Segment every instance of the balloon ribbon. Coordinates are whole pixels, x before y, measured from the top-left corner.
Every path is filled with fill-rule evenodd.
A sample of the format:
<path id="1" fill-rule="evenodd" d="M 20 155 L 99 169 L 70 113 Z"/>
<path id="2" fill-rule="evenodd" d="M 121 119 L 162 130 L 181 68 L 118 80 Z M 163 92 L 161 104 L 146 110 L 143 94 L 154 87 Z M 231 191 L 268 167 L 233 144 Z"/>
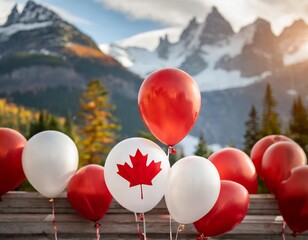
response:
<path id="1" fill-rule="evenodd" d="M 51 202 L 52 208 L 52 216 L 53 214 L 52 221 L 53 227 L 55 238 L 55 240 L 58 240 L 57 231 L 56 221 L 55 214 L 55 209 L 54 200 L 52 197 L 49 201 Z"/>
<path id="2" fill-rule="evenodd" d="M 286 223 L 283 219 L 282 226 L 282 240 L 286 240 L 285 235 L 285 231 Z"/>
<path id="3" fill-rule="evenodd" d="M 170 214 L 169 217 L 169 224 L 170 236 L 170 240 L 174 239 L 173 238 L 172 233 L 172 218 Z"/>
<path id="4" fill-rule="evenodd" d="M 100 234 L 99 229 L 101 225 L 99 222 L 95 222 L 94 228 L 96 228 L 96 236 L 97 240 L 101 239 L 100 238 Z"/>
<path id="5" fill-rule="evenodd" d="M 144 213 L 141 213 L 140 216 L 140 220 L 143 220 L 144 233 L 142 233 L 140 228 L 139 221 L 137 215 L 137 213 L 134 213 L 135 219 L 135 221 L 137 225 L 137 230 L 139 234 L 140 238 L 140 240 L 144 240 L 148 239 L 146 237 L 145 219 Z"/>

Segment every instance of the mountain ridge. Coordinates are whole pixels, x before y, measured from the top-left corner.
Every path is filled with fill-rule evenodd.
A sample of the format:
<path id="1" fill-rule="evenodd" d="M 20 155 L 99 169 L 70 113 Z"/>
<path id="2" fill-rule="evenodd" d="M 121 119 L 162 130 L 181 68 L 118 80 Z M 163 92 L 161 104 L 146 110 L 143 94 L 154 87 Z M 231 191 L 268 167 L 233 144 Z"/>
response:
<path id="1" fill-rule="evenodd" d="M 295 36 L 293 32 L 306 32 L 306 23 L 300 21 L 277 36 L 272 33 L 269 22 L 259 19 L 235 33 L 224 18 L 215 8 L 207 19 L 212 22 L 207 29 L 206 22 L 198 23 L 195 18 L 191 20 L 175 42 L 162 35 L 157 41 L 160 47 L 153 51 L 138 47 L 125 47 L 115 44 L 109 46 L 113 53 L 100 51 L 96 43 L 89 37 L 62 19 L 49 14 L 53 20 L 39 16 L 39 14 L 22 14 L 33 18 L 23 18 L 27 23 L 20 22 L 20 13 L 13 7 L 10 19 L 6 25 L 0 27 L 0 97 L 5 97 L 15 103 L 39 109 L 48 109 L 53 113 L 65 115 L 70 109 L 74 115 L 78 110 L 78 97 L 90 79 L 97 78 L 102 80 L 109 90 L 112 102 L 117 105 L 116 115 L 123 126 L 122 137 L 136 136 L 137 130 L 144 129 L 137 106 L 137 95 L 142 79 L 154 70 L 165 67 L 175 67 L 184 69 L 194 77 L 202 92 L 202 106 L 199 118 L 191 134 L 197 137 L 203 130 L 208 143 L 224 146 L 231 143 L 239 147 L 243 144 L 244 127 L 250 107 L 254 103 L 260 115 L 262 108 L 262 98 L 267 81 L 272 84 L 275 97 L 279 103 L 278 108 L 284 128 L 289 120 L 292 99 L 296 96 L 308 97 L 308 84 L 304 77 L 308 74 L 308 55 L 298 53 L 306 49 L 306 37 L 299 34 Z M 28 11 L 42 13 L 48 10 L 35 6 L 27 7 Z M 221 25 L 215 33 L 215 24 Z M 210 31 L 210 35 L 204 35 L 204 31 Z M 281 47 L 280 43 L 291 47 Z"/>
<path id="2" fill-rule="evenodd" d="M 56 114 L 66 115 L 69 110 L 75 115 L 78 110 L 78 97 L 91 79 L 98 79 L 102 81 L 109 91 L 111 101 L 118 106 L 115 114 L 123 127 L 122 135 L 134 134 L 142 125 L 136 104 L 132 105 L 129 109 L 137 116 L 135 119 L 125 118 L 127 105 L 136 101 L 139 87 L 142 79 L 128 70 L 124 66 L 111 56 L 102 52 L 94 41 L 71 24 L 67 22 L 51 10 L 33 1 L 28 1 L 20 14 L 15 6 L 5 24 L 0 27 L 0 95 L 19 104 L 38 109 L 47 109 Z"/>
<path id="3" fill-rule="evenodd" d="M 217 33 L 217 41 L 199 41 L 202 35 L 209 17 L 218 17 L 217 22 L 223 21 L 222 26 L 226 26 L 226 20 L 215 7 L 203 22 L 197 22 L 196 18 L 191 19 L 181 33 L 178 41 L 170 43 L 167 38 L 161 38 L 156 49 L 151 51 L 138 47 L 123 47 L 115 44 L 110 48 L 111 54 L 118 60 L 122 59 L 130 61 L 127 68 L 143 77 L 156 70 L 163 67 L 172 67 L 179 68 L 191 74 L 198 84 L 202 93 L 202 107 L 200 116 L 191 134 L 197 136 L 204 130 L 207 141 L 211 144 L 218 143 L 222 146 L 230 144 L 242 147 L 245 124 L 251 105 L 255 105 L 260 117 L 262 113 L 262 98 L 265 91 L 266 83 L 270 83 L 273 88 L 274 95 L 278 103 L 278 111 L 281 117 L 281 124 L 285 130 L 289 120 L 293 98 L 301 96 L 306 100 L 308 95 L 307 81 L 302 77 L 308 74 L 308 51 L 308 25 L 302 20 L 297 20 L 278 35 L 272 32 L 270 22 L 258 17 L 253 23 L 242 27 L 239 31 L 235 32 L 227 27 L 225 31 L 225 35 L 220 33 L 220 28 L 215 32 L 215 23 L 208 35 L 212 37 Z"/>

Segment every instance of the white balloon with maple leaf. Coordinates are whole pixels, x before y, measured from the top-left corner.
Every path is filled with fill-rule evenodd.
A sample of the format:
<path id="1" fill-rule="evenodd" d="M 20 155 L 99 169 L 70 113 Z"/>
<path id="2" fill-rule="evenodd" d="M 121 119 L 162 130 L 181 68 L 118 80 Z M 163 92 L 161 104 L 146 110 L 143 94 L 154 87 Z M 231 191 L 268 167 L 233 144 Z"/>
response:
<path id="1" fill-rule="evenodd" d="M 105 164 L 105 178 L 108 189 L 117 202 L 132 212 L 143 213 L 152 209 L 160 202 L 164 195 L 170 166 L 168 158 L 164 151 L 155 143 L 149 140 L 142 138 L 129 138 L 117 144 L 110 152 L 107 157 Z"/>

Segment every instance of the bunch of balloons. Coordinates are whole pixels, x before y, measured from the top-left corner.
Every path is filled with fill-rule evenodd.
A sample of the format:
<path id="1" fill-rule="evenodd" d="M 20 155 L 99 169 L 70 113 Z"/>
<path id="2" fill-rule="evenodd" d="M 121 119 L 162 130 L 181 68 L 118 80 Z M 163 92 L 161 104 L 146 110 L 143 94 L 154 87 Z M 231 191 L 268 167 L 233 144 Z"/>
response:
<path id="1" fill-rule="evenodd" d="M 69 180 L 76 172 L 78 165 L 78 153 L 76 145 L 74 143 L 69 137 L 62 133 L 55 131 L 46 131 L 39 133 L 34 136 L 27 142 L 23 136 L 15 130 L 7 128 L 0 128 L 0 196 L 9 191 L 13 190 L 21 184 L 26 177 L 36 190 L 48 198 L 53 198 L 59 195 L 66 187 Z"/>
<path id="2" fill-rule="evenodd" d="M 251 158 L 255 165 L 261 179 L 263 179 L 267 187 L 276 197 L 279 208 L 284 220 L 294 233 L 294 236 L 307 230 L 308 230 L 308 172 L 307 159 L 305 154 L 301 147 L 295 142 L 289 138 L 281 135 L 270 135 L 259 140 L 253 147 L 251 151 Z"/>
<path id="3" fill-rule="evenodd" d="M 142 138 L 129 138 L 117 144 L 111 151 L 107 157 L 105 165 L 105 177 L 107 186 L 113 196 L 122 206 L 135 213 L 144 213 L 154 208 L 161 200 L 165 196 L 166 203 L 171 216 L 181 224 L 192 223 L 202 217 L 211 210 L 217 200 L 220 190 L 220 178 L 217 170 L 213 164 L 207 159 L 195 156 L 187 157 L 179 160 L 170 168 L 168 156 L 171 148 L 185 137 L 191 129 L 198 117 L 201 104 L 201 95 L 198 86 L 188 74 L 178 69 L 166 68 L 154 72 L 145 79 L 140 88 L 138 98 L 138 104 L 141 116 L 145 124 L 154 136 L 162 143 L 169 147 L 167 155 L 156 143 Z"/>
<path id="4" fill-rule="evenodd" d="M 168 157 L 171 148 L 183 139 L 192 128 L 199 114 L 201 103 L 200 91 L 193 79 L 186 73 L 177 69 L 168 68 L 156 71 L 146 78 L 140 88 L 138 99 L 139 110 L 144 123 L 153 135 L 162 143 L 168 146 L 168 156 L 157 144 L 142 138 L 132 138 L 122 141 L 113 148 L 106 159 L 105 168 L 105 177 L 107 186 L 114 198 L 124 207 L 133 212 L 144 213 L 155 207 L 164 195 L 168 210 L 172 218 L 181 224 L 195 223 L 197 230 L 205 236 L 215 236 L 231 230 L 242 221 L 248 209 L 249 199 L 249 192 L 255 193 L 257 189 L 257 178 L 255 168 L 248 156 L 239 150 L 233 149 L 226 149 L 214 155 L 209 159 L 196 156 L 190 156 L 180 159 L 170 168 Z"/>
<path id="5" fill-rule="evenodd" d="M 168 147 L 167 155 L 162 148 L 152 141 L 139 137 L 125 139 L 114 146 L 108 155 L 104 167 L 93 164 L 83 167 L 77 171 L 78 163 L 78 153 L 76 145 L 69 137 L 62 133 L 54 131 L 45 131 L 37 134 L 28 141 L 20 134 L 12 129 L 0 128 L 0 196 L 17 187 L 26 177 L 35 189 L 43 195 L 52 199 L 56 197 L 67 188 L 67 197 L 72 207 L 83 217 L 94 222 L 97 230 L 97 239 L 99 239 L 99 220 L 105 215 L 113 198 L 125 208 L 135 213 L 144 213 L 150 211 L 165 197 L 166 204 L 171 217 L 180 224 L 193 223 L 201 238 L 205 238 L 220 235 L 233 229 L 243 220 L 248 210 L 249 202 L 249 194 L 257 193 L 258 184 L 257 175 L 264 180 L 269 190 L 276 196 L 280 210 L 286 222 L 296 235 L 308 229 L 308 168 L 305 153 L 295 142 L 285 136 L 274 135 L 263 138 L 254 145 L 250 157 L 240 150 L 233 148 L 225 148 L 213 154 L 207 159 L 196 156 L 190 156 L 180 159 L 171 168 L 168 157 L 173 146 L 182 140 L 192 128 L 198 117 L 201 105 L 201 96 L 198 86 L 188 74 L 178 69 L 166 68 L 154 72 L 145 79 L 140 88 L 138 98 L 139 111 L 146 126 L 157 139 Z"/>

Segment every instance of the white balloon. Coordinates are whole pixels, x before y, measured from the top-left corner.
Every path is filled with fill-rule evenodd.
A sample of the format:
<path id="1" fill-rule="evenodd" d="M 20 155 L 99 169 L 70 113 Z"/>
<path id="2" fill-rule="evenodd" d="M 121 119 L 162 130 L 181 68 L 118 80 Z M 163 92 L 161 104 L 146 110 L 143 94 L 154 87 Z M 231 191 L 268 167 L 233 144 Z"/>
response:
<path id="1" fill-rule="evenodd" d="M 216 202 L 220 192 L 220 176 L 215 166 L 208 160 L 202 157 L 194 156 L 190 156 L 181 159 L 176 162 L 169 171 L 169 175 L 165 197 L 167 207 L 172 218 L 179 223 L 186 224 L 192 223 L 198 220 L 210 211 Z"/>
<path id="2" fill-rule="evenodd" d="M 67 136 L 61 132 L 53 131 L 43 131 L 30 138 L 23 151 L 22 158 L 22 164 L 25 175 L 33 187 L 44 196 L 49 198 L 53 198 L 60 194 L 66 187 L 70 178 L 76 173 L 78 166 L 78 151 L 74 142 Z"/>
<path id="3" fill-rule="evenodd" d="M 158 145 L 151 141 L 143 138 L 129 138 L 117 144 L 110 152 L 107 157 L 105 164 L 105 176 L 106 184 L 113 197 L 124 207 L 133 212 L 143 213 L 149 211 L 157 205 L 163 197 L 170 167 L 168 158 L 163 150 Z"/>

